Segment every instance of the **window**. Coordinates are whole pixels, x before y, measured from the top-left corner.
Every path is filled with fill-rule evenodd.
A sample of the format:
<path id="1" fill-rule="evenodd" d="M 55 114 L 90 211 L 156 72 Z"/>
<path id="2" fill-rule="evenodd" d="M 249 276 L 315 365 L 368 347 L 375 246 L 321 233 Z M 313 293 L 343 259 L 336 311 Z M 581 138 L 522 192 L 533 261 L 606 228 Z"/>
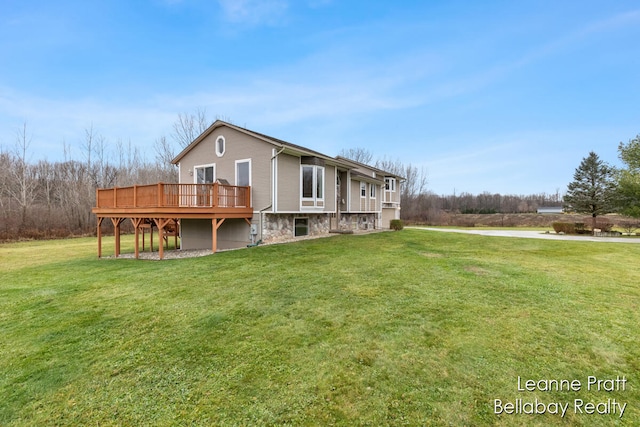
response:
<path id="1" fill-rule="evenodd" d="M 388 177 L 386 178 L 385 179 L 385 191 L 392 191 L 392 192 L 396 191 L 396 180 L 397 179 Z"/>
<path id="2" fill-rule="evenodd" d="M 376 199 L 376 185 L 374 184 L 370 184 L 370 198 L 374 199 L 375 197 Z"/>
<path id="3" fill-rule="evenodd" d="M 214 205 L 211 196 L 210 186 L 201 185 L 196 188 L 193 200 L 184 199 L 182 203 L 195 206 L 206 206 L 208 207 Z M 195 184 L 212 184 L 215 180 L 215 164 L 208 165 L 194 166 L 194 178 Z"/>
<path id="4" fill-rule="evenodd" d="M 323 206 L 317 202 L 323 202 L 324 196 L 324 167 L 313 165 L 301 165 L 301 180 L 302 200 L 308 202 L 313 202 L 312 206 Z"/>
<path id="5" fill-rule="evenodd" d="M 294 236 L 296 237 L 301 236 L 305 236 L 309 234 L 309 231 L 308 218 L 295 218 L 294 221 Z"/>
<path id="6" fill-rule="evenodd" d="M 215 178 L 215 165 L 205 165 L 203 166 L 197 166 L 194 168 L 196 173 L 195 174 L 195 184 L 202 184 L 213 183 Z"/>
<path id="7" fill-rule="evenodd" d="M 324 181 L 324 168 L 320 167 L 316 167 L 316 198 L 321 200 L 323 199 Z"/>
<path id="8" fill-rule="evenodd" d="M 216 156 L 221 157 L 224 155 L 226 147 L 225 140 L 224 136 L 218 136 L 216 139 L 215 146 Z"/>
<path id="9" fill-rule="evenodd" d="M 360 184 L 360 192 L 361 198 L 366 198 L 366 183 L 362 182 Z"/>
<path id="10" fill-rule="evenodd" d="M 236 168 L 236 186 L 251 186 L 251 159 L 246 160 L 239 160 L 235 162 Z"/>
<path id="11" fill-rule="evenodd" d="M 302 198 L 314 198 L 314 191 L 313 193 L 314 185 L 314 170 L 315 166 L 302 166 Z"/>

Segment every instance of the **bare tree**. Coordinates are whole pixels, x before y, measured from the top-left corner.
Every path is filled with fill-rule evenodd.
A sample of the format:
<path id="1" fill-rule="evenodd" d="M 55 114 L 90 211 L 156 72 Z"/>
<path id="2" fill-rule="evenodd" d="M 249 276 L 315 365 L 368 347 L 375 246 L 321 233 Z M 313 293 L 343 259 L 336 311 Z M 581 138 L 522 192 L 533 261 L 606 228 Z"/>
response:
<path id="1" fill-rule="evenodd" d="M 12 165 L 12 159 L 9 153 L 0 148 L 0 210 L 2 213 L 2 221 L 5 234 L 8 234 L 10 226 L 10 202 L 11 198 L 9 190 L 10 177 Z"/>
<path id="2" fill-rule="evenodd" d="M 350 159 L 363 164 L 372 165 L 373 163 L 373 154 L 368 150 L 364 148 L 356 147 L 358 148 L 341 149 L 338 155 L 345 158 Z"/>
<path id="3" fill-rule="evenodd" d="M 38 201 L 46 206 L 46 218 L 44 218 L 45 224 L 50 224 L 53 206 L 55 201 L 55 189 L 56 185 L 61 185 L 56 180 L 54 165 L 45 160 L 41 160 L 34 166 L 34 173 L 38 191 Z"/>
<path id="4" fill-rule="evenodd" d="M 162 166 L 167 165 L 171 165 L 171 161 L 175 158 L 175 154 L 173 148 L 164 135 L 159 138 L 155 140 L 154 146 L 156 154 L 155 159 L 156 159 L 156 163 Z"/>
<path id="5" fill-rule="evenodd" d="M 92 166 L 92 154 L 94 149 L 93 146 L 94 137 L 93 126 L 93 122 L 89 128 L 85 128 L 85 138 L 82 143 L 82 147 L 86 161 L 87 169 L 91 170 Z"/>
<path id="6" fill-rule="evenodd" d="M 17 136 L 15 148 L 14 163 L 11 168 L 12 182 L 9 186 L 9 191 L 11 196 L 18 204 L 21 210 L 21 228 L 26 225 L 28 211 L 32 204 L 35 198 L 35 191 L 37 183 L 33 177 L 32 168 L 29 162 L 29 150 L 31 142 L 31 138 L 27 133 L 27 126 L 25 121 L 21 130 L 17 132 Z"/>
<path id="7" fill-rule="evenodd" d="M 187 146 L 209 127 L 210 123 L 206 115 L 206 109 L 198 108 L 195 113 L 188 114 L 186 113 L 180 113 L 177 120 L 173 125 L 173 131 L 171 135 L 176 142 L 183 148 Z"/>
<path id="8" fill-rule="evenodd" d="M 426 192 L 427 180 L 427 173 L 424 167 L 419 168 L 411 164 L 405 164 L 398 159 L 394 160 L 385 157 L 378 160 L 375 165 L 378 169 L 389 172 L 404 178 L 404 181 L 402 185 L 402 197 L 413 197 Z"/>

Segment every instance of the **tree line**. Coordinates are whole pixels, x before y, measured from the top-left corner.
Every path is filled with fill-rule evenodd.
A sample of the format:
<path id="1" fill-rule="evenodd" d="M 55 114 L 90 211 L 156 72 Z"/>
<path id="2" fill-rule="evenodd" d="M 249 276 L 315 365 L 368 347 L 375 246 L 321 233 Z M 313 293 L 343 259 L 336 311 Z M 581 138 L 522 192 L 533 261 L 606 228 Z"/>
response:
<path id="1" fill-rule="evenodd" d="M 69 145 L 63 144 L 63 159 L 58 161 L 40 160 L 32 163 L 31 136 L 25 123 L 17 133 L 13 150 L 0 146 L 0 240 L 23 238 L 48 238 L 91 233 L 95 232 L 96 220 L 90 209 L 95 205 L 96 188 L 177 181 L 177 172 L 174 166 L 164 160 L 172 158 L 169 145 L 163 147 L 161 142 L 167 140 L 161 137 L 156 143 L 157 159 L 150 160 L 143 157 L 138 149 L 129 142 L 118 141 L 111 143 L 91 127 L 85 129 L 78 158 L 73 158 Z"/>
<path id="2" fill-rule="evenodd" d="M 401 216 L 403 220 L 413 222 L 439 224 L 446 215 L 459 213 L 467 214 L 518 213 L 535 213 L 539 207 L 561 207 L 564 203 L 559 189 L 553 194 L 542 193 L 529 195 L 507 195 L 485 192 L 478 194 L 464 193 L 449 195 L 438 195 L 428 190 L 427 172 L 424 167 L 420 168 L 410 163 L 406 164 L 399 160 L 395 160 L 384 157 L 376 159 L 369 150 L 362 148 L 341 149 L 339 155 L 377 168 L 405 178 L 401 184 Z"/>
<path id="3" fill-rule="evenodd" d="M 90 126 L 85 129 L 77 156 L 73 157 L 71 147 L 63 142 L 63 159 L 58 161 L 39 160 L 32 162 L 31 137 L 26 123 L 17 131 L 12 149 L 0 145 L 0 240 L 23 238 L 48 238 L 95 233 L 96 219 L 90 210 L 95 204 L 96 189 L 117 186 L 143 185 L 159 182 L 178 182 L 177 170 L 170 162 L 175 156 L 175 147 L 184 148 L 210 125 L 204 110 L 198 110 L 192 114 L 179 114 L 168 137 L 162 136 L 155 140 L 155 155 L 153 159 L 146 158 L 132 142 L 109 141 Z M 564 206 L 569 210 L 596 216 L 611 212 L 618 212 L 640 218 L 640 135 L 626 144 L 620 143 L 619 154 L 627 168 L 617 170 L 604 163 L 593 153 L 583 160 L 564 198 L 558 189 L 555 194 L 507 195 L 493 193 L 438 195 L 428 190 L 426 169 L 385 157 L 375 160 L 368 150 L 360 148 L 342 150 L 338 155 L 402 176 L 404 180 L 401 186 L 402 218 L 408 221 L 437 224 L 444 215 L 462 213 L 532 213 L 542 206 Z"/>
<path id="4" fill-rule="evenodd" d="M 173 124 L 169 136 L 162 135 L 154 141 L 154 155 L 151 159 L 141 153 L 139 149 L 129 141 L 109 141 L 91 126 L 85 129 L 80 143 L 74 153 L 65 141 L 62 146 L 63 159 L 58 161 L 40 160 L 33 162 L 32 138 L 25 122 L 18 131 L 11 146 L 0 145 L 0 240 L 23 238 L 50 238 L 95 233 L 96 219 L 90 209 L 95 206 L 96 189 L 118 186 L 144 185 L 160 182 L 178 182 L 177 168 L 170 163 L 176 154 L 176 149 L 183 149 L 198 136 L 212 123 L 204 109 L 198 109 L 193 113 L 180 113 Z"/>
<path id="5" fill-rule="evenodd" d="M 405 164 L 385 158 L 375 160 L 371 152 L 362 148 L 343 149 L 339 155 L 405 177 L 401 189 L 402 205 L 401 218 L 408 221 L 435 224 L 440 224 L 446 221 L 450 214 L 499 214 L 535 213 L 539 207 L 561 207 L 568 213 L 584 214 L 591 217 L 590 226 L 595 229 L 598 225 L 596 217 L 611 213 L 619 213 L 627 217 L 640 218 L 640 134 L 626 143 L 620 142 L 618 148 L 619 157 L 623 164 L 624 168 L 615 168 L 599 158 L 596 153 L 590 152 L 576 169 L 572 182 L 568 184 L 565 195 L 558 190 L 554 194 L 512 195 L 493 194 L 486 192 L 475 195 L 467 193 L 448 195 L 438 195 L 428 191 L 426 171 L 411 164 Z"/>

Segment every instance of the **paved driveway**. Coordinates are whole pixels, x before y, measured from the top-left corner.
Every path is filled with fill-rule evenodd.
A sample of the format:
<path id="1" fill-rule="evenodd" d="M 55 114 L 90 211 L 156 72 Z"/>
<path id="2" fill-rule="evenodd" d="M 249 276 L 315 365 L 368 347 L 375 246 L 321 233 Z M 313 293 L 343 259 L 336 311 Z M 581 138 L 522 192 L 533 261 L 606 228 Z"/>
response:
<path id="1" fill-rule="evenodd" d="M 640 243 L 640 238 L 603 237 L 564 235 L 560 235 L 553 233 L 547 234 L 543 232 L 537 231 L 493 229 L 449 229 L 441 228 L 419 227 L 407 227 L 410 228 L 419 229 L 432 231 L 461 233 L 488 236 L 505 237 L 528 238 L 542 239 L 559 240 L 587 241 L 594 242 L 629 243 Z"/>

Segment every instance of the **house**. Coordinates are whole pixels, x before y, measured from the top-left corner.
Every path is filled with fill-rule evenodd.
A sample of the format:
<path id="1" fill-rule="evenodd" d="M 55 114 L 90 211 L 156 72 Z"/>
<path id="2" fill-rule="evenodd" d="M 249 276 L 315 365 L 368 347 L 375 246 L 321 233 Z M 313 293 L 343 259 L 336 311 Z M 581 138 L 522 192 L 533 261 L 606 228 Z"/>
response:
<path id="1" fill-rule="evenodd" d="M 400 219 L 400 187 L 401 177 L 345 158 L 328 156 L 313 150 L 218 120 L 214 123 L 171 161 L 179 167 L 179 183 L 205 184 L 220 181 L 251 188 L 251 203 L 253 214 L 250 223 L 239 219 L 226 220 L 218 230 L 218 248 L 225 249 L 245 246 L 249 243 L 275 241 L 310 235 L 320 235 L 339 230 L 360 230 L 389 228 L 390 219 Z M 181 222 L 181 243 L 183 249 L 211 248 L 211 221 L 185 218 Z"/>
<path id="2" fill-rule="evenodd" d="M 217 120 L 171 161 L 179 168 L 179 184 L 160 184 L 97 190 L 94 212 L 98 218 L 98 255 L 101 256 L 101 224 L 105 218 L 110 218 L 116 231 L 116 257 L 119 253 L 119 226 L 126 218 L 130 218 L 135 230 L 135 252 L 138 257 L 138 233 L 144 226 L 155 225 L 163 238 L 167 229 L 179 222 L 181 249 L 225 249 L 242 247 L 259 242 L 275 242 L 300 237 L 355 230 L 389 229 L 391 220 L 400 218 L 400 186 L 403 177 L 341 157 L 334 157 L 222 121 Z M 160 258 L 164 254 L 160 245 Z"/>
<path id="3" fill-rule="evenodd" d="M 538 207 L 537 209 L 537 213 L 540 214 L 560 214 L 564 213 L 564 211 L 563 207 L 560 207 L 555 206 L 551 207 Z"/>

